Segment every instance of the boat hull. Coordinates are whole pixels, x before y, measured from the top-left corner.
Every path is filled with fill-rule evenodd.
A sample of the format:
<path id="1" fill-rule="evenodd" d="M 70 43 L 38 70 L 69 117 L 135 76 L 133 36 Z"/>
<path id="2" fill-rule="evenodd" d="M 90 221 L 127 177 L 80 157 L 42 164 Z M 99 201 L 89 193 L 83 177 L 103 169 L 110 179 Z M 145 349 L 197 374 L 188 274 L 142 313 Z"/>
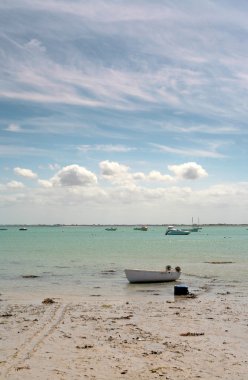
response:
<path id="1" fill-rule="evenodd" d="M 166 230 L 168 231 L 164 234 L 167 235 L 189 235 L 190 233 L 190 231 L 186 230 L 188 231 L 182 230 L 178 230 L 174 229 L 176 230 Z"/>
<path id="2" fill-rule="evenodd" d="M 148 229 L 148 227 L 147 226 L 143 226 L 141 227 L 135 227 L 134 230 L 147 231 Z"/>
<path id="3" fill-rule="evenodd" d="M 199 227 L 194 227 L 186 229 L 182 228 L 182 231 L 197 232 L 202 229 Z"/>
<path id="4" fill-rule="evenodd" d="M 181 273 L 178 271 L 170 270 L 172 271 L 154 271 L 138 270 L 126 269 L 125 272 L 127 278 L 130 283 L 147 283 L 162 282 L 166 282 L 175 281 L 179 278 Z"/>

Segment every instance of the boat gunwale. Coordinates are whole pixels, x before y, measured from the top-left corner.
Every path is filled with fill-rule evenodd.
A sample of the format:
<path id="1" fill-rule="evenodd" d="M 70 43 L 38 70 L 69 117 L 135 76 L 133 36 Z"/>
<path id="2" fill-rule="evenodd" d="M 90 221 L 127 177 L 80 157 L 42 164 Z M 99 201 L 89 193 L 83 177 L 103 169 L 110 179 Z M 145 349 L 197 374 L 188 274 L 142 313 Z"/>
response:
<path id="1" fill-rule="evenodd" d="M 131 283 L 158 283 L 171 282 L 175 281 L 179 279 L 181 274 L 181 271 L 175 269 L 167 270 L 169 269 L 163 270 L 152 270 L 132 269 L 124 269 L 127 280 Z M 140 274 L 144 274 L 145 278 L 139 277 Z M 146 274 L 148 274 L 147 276 L 146 278 Z M 158 276 L 162 276 L 162 278 L 160 277 Z"/>

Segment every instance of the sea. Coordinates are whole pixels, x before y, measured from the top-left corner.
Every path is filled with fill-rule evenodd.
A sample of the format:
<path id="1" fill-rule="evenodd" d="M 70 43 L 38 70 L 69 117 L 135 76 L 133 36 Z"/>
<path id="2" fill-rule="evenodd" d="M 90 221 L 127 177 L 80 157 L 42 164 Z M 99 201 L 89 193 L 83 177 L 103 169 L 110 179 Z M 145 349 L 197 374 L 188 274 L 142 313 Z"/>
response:
<path id="1" fill-rule="evenodd" d="M 8 226 L 6 230 L 0 229 L 0 296 L 2 300 L 11 297 L 17 299 L 32 298 L 39 301 L 42 297 L 77 297 L 81 299 L 92 297 L 126 300 L 132 297 L 149 294 L 159 297 L 173 297 L 174 283 L 152 284 L 129 284 L 125 276 L 124 269 L 144 269 L 163 270 L 168 264 L 173 267 L 180 266 L 182 273 L 177 283 L 186 285 L 192 293 L 217 289 L 222 292 L 234 289 L 245 295 L 248 290 L 248 226 L 223 226 L 203 226 L 200 231 L 181 236 L 165 236 L 166 226 L 149 226 L 147 231 L 134 230 L 134 226 L 118 226 L 116 231 L 107 231 L 105 226 L 27 226 L 27 230 L 21 232 L 18 226 Z"/>

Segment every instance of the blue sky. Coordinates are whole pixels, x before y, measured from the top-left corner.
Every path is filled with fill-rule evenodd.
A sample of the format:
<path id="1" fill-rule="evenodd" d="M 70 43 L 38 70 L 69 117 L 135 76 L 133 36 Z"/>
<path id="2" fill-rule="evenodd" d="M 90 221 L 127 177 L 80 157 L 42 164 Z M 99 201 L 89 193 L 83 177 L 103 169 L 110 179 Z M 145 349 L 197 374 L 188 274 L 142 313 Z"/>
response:
<path id="1" fill-rule="evenodd" d="M 204 223 L 248 223 L 248 180 L 247 176 L 248 148 L 248 46 L 248 5 L 246 1 L 235 2 L 227 0 L 211 1 L 127 0 L 123 1 L 39 0 L 12 0 L 0 2 L 0 223 L 131 223 L 190 223 L 193 217 Z"/>

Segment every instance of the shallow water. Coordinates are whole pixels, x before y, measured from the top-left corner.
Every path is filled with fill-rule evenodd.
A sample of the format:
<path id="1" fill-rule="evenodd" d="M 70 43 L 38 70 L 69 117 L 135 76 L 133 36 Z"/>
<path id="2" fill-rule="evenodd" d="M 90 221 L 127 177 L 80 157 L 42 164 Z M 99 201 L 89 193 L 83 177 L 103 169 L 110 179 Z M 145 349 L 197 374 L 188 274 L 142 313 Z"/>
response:
<path id="1" fill-rule="evenodd" d="M 185 283 L 193 290 L 214 286 L 222 288 L 232 287 L 241 292 L 246 293 L 248 286 L 248 231 L 246 227 L 204 227 L 201 231 L 192 233 L 187 236 L 165 236 L 165 227 L 149 227 L 147 232 L 133 230 L 133 227 L 118 227 L 117 231 L 106 231 L 104 227 L 95 227 L 28 227 L 28 231 L 21 231 L 16 227 L 10 227 L 5 231 L 0 231 L 0 286 L 2 294 L 15 293 L 23 294 L 28 293 L 43 295 L 65 295 L 125 297 L 153 292 L 157 295 L 172 294 L 174 283 L 166 284 L 129 285 L 124 274 L 124 268 L 155 269 L 163 269 L 168 263 L 173 267 L 178 265 L 182 268 L 181 283 Z M 36 275 L 36 278 L 23 278 L 22 275 Z M 211 262 L 227 262 L 220 264 L 215 264 Z"/>

